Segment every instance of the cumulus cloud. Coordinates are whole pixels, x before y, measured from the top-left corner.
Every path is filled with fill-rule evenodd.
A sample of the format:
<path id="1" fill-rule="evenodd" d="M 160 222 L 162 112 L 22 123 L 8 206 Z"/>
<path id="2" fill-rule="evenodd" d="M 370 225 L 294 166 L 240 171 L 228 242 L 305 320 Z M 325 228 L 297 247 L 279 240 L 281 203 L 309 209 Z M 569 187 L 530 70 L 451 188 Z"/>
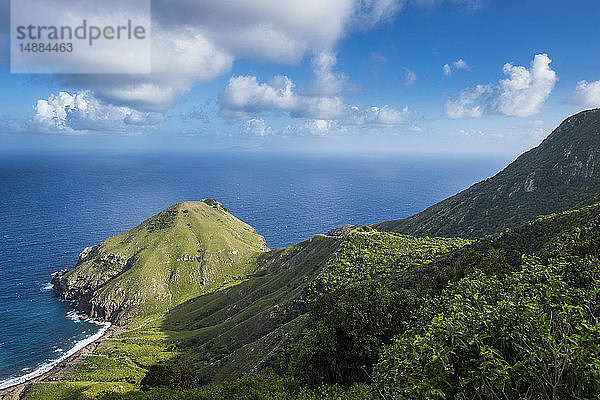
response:
<path id="1" fill-rule="evenodd" d="M 498 113 L 509 116 L 528 117 L 537 114 L 550 95 L 558 79 L 557 75 L 550 67 L 551 59 L 545 54 L 539 54 L 534 57 L 530 68 L 523 66 L 515 66 L 510 63 L 504 64 L 503 71 L 507 78 L 501 80 L 495 85 L 479 85 L 462 91 L 457 100 L 447 99 L 444 114 L 449 118 L 477 118 L 486 113 Z"/>
<path id="2" fill-rule="evenodd" d="M 118 106 L 102 103 L 88 91 L 84 91 L 72 94 L 65 92 L 61 92 L 57 95 L 51 94 L 48 99 L 39 99 L 34 107 L 35 113 L 32 119 L 30 128 L 48 132 L 69 133 L 85 133 L 91 131 L 114 132 L 132 132 L 139 128 L 145 128 L 152 127 L 163 121 L 163 115 L 158 113 L 142 112 L 123 106 Z"/>
<path id="3" fill-rule="evenodd" d="M 341 94 L 346 77 L 333 71 L 336 59 L 330 52 L 318 54 L 313 61 L 314 78 L 306 87 L 299 91 L 289 77 L 281 75 L 275 76 L 267 82 L 259 83 L 255 76 L 242 76 L 232 77 L 223 91 L 219 96 L 219 110 L 222 116 L 229 118 L 247 119 L 263 112 L 283 111 L 288 113 L 293 117 L 300 117 L 318 119 L 334 119 L 343 115 L 346 107 L 343 102 Z"/>
<path id="4" fill-rule="evenodd" d="M 446 117 L 453 119 L 468 118 L 478 118 L 482 116 L 484 112 L 484 105 L 480 103 L 483 96 L 492 92 L 491 86 L 486 85 L 478 85 L 474 87 L 466 89 L 461 92 L 458 99 L 454 100 L 448 99 L 445 105 L 444 113 Z"/>
<path id="5" fill-rule="evenodd" d="M 351 118 L 350 121 L 345 122 L 349 124 L 363 125 L 394 126 L 402 124 L 408 121 L 411 114 L 407 105 L 401 110 L 386 105 L 382 107 L 374 106 L 362 111 L 360 108 L 355 106 L 350 108 L 351 110 L 350 114 Z"/>
<path id="6" fill-rule="evenodd" d="M 300 123 L 286 126 L 280 133 L 287 136 L 323 136 L 335 134 L 340 134 L 345 135 L 354 133 L 367 132 L 374 133 L 403 126 L 409 131 L 421 132 L 420 128 L 409 123 L 414 119 L 414 114 L 405 106 L 401 111 L 386 104 L 384 107 L 370 107 L 363 109 L 357 106 L 348 106 L 343 117 L 335 120 L 317 119 L 310 119 Z"/>
<path id="7" fill-rule="evenodd" d="M 341 96 L 335 95 L 330 97 L 324 96 L 311 96 L 298 93 L 292 80 L 285 76 L 277 76 L 267 82 L 259 83 L 255 76 L 242 76 L 238 77 L 232 77 L 224 90 L 219 97 L 219 111 L 223 117 L 238 119 L 251 119 L 262 113 L 288 112 L 291 117 L 298 118 L 304 118 L 322 121 L 326 120 L 338 122 L 343 125 L 368 125 L 393 126 L 405 123 L 411 114 L 407 106 L 402 111 L 388 105 L 363 109 L 345 104 Z M 312 131 L 319 132 L 325 131 L 322 126 L 317 129 L 313 127 Z"/>
<path id="8" fill-rule="evenodd" d="M 442 68 L 444 75 L 449 76 L 453 74 L 453 72 L 460 70 L 470 70 L 470 67 L 466 61 L 462 59 L 459 59 L 450 64 L 445 64 Z"/>
<path id="9" fill-rule="evenodd" d="M 312 59 L 311 63 L 313 70 L 314 77 L 307 87 L 302 89 L 302 93 L 311 96 L 316 97 L 320 96 L 325 97 L 329 97 L 339 95 L 342 91 L 348 79 L 348 78 L 345 74 L 335 72 L 334 68 L 337 62 L 337 57 L 332 51 L 322 51 L 315 55 Z"/>
<path id="10" fill-rule="evenodd" d="M 335 72 L 336 56 L 330 52 L 321 52 L 312 59 L 314 77 L 306 86 L 297 89 L 294 83 L 289 77 L 281 75 L 276 76 L 266 82 L 259 82 L 255 76 L 248 75 L 232 77 L 218 98 L 220 115 L 227 118 L 251 120 L 264 113 L 285 113 L 294 118 L 304 118 L 317 121 L 334 120 L 343 125 L 361 125 L 366 124 L 391 126 L 405 123 L 410 113 L 407 107 L 402 110 L 398 110 L 388 105 L 381 107 L 370 107 L 365 109 L 345 104 L 343 96 L 343 90 L 347 80 L 346 75 Z M 313 126 L 310 130 L 304 126 L 300 129 L 317 132 L 324 132 L 324 129 L 317 129 Z M 417 76 L 413 73 L 408 75 L 409 80 L 415 81 Z"/>
<path id="11" fill-rule="evenodd" d="M 509 77 L 500 81 L 498 86 L 497 109 L 501 114 L 513 116 L 527 117 L 538 113 L 541 107 L 550 95 L 558 79 L 556 73 L 550 67 L 551 60 L 547 54 L 539 54 L 535 56 L 530 69 L 523 66 L 515 66 L 509 63 L 504 65 L 503 72 Z"/>
<path id="12" fill-rule="evenodd" d="M 92 91 L 99 99 L 114 104 L 127 106 L 146 111 L 164 111 L 170 107 L 197 82 L 209 81 L 230 71 L 233 61 L 240 58 L 284 64 L 298 63 L 306 54 L 317 53 L 324 56 L 315 58 L 315 62 L 322 62 L 324 83 L 335 85 L 339 76 L 327 75 L 327 52 L 334 50 L 339 40 L 352 30 L 368 28 L 393 17 L 403 6 L 406 0 L 337 0 L 333 1 L 311 0 L 236 0 L 232 2 L 201 0 L 152 0 L 152 70 L 150 74 L 128 75 L 62 75 L 58 77 L 64 85 Z M 120 62 L 99 51 L 88 60 L 80 60 L 82 65 Z M 50 13 L 59 11 L 50 9 L 40 0 L 40 5 L 37 9 Z M 325 86 L 328 91 L 336 87 Z M 126 59 L 125 63 L 137 62 Z"/>
<path id="13" fill-rule="evenodd" d="M 573 104 L 585 107 L 600 107 L 600 80 L 598 81 L 587 82 L 586 80 L 582 80 L 577 83 L 577 86 L 574 92 L 571 96 L 569 100 Z"/>

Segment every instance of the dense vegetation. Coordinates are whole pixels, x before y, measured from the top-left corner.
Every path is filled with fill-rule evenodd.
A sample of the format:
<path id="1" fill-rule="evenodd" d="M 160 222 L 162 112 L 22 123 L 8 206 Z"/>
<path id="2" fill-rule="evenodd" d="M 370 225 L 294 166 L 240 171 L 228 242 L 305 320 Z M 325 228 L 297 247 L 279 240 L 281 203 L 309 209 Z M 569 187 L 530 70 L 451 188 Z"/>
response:
<path id="1" fill-rule="evenodd" d="M 412 325 L 410 331 L 396 337 L 393 344 L 385 349 L 375 369 L 373 380 L 376 391 L 385 399 L 408 398 L 471 399 L 475 398 L 496 399 L 571 399 L 594 398 L 600 389 L 600 327 L 597 323 L 600 313 L 600 265 L 597 259 L 559 259 L 546 266 L 533 257 L 524 262 L 522 270 L 503 276 L 487 276 L 478 271 L 451 285 L 439 296 L 430 298 L 417 323 Z"/>
<path id="2" fill-rule="evenodd" d="M 425 399 L 593 399 L 600 390 L 600 273 L 600 261 L 593 256 L 579 257 L 563 250 L 560 256 L 546 263 L 535 257 L 527 257 L 518 270 L 505 273 L 485 274 L 479 269 L 448 285 L 440 294 L 419 299 L 408 292 L 396 293 L 375 282 L 357 283 L 323 296 L 314 304 L 306 331 L 295 350 L 290 374 L 282 378 L 268 370 L 246 378 L 183 392 L 167 388 L 123 394 L 106 394 L 103 399 Z"/>
<path id="3" fill-rule="evenodd" d="M 557 128 L 537 147 L 524 153 L 497 175 L 474 185 L 460 193 L 432 206 L 420 213 L 405 219 L 380 223 L 373 226 L 378 230 L 398 232 L 418 236 L 433 236 L 479 238 L 485 235 L 501 232 L 508 227 L 513 227 L 542 215 L 557 213 L 574 207 L 591 196 L 600 193 L 600 108 L 582 112 L 567 119 Z"/>
<path id="4" fill-rule="evenodd" d="M 372 372 L 372 366 L 376 361 L 383 344 L 389 343 L 394 336 L 404 331 L 410 323 L 419 303 L 414 295 L 409 291 L 393 292 L 386 288 L 376 281 L 368 281 L 340 288 L 330 293 L 320 296 L 312 307 L 304 335 L 296 345 L 291 365 L 291 373 L 300 382 L 312 385 L 327 384 L 339 384 L 347 388 L 357 382 L 369 382 Z"/>

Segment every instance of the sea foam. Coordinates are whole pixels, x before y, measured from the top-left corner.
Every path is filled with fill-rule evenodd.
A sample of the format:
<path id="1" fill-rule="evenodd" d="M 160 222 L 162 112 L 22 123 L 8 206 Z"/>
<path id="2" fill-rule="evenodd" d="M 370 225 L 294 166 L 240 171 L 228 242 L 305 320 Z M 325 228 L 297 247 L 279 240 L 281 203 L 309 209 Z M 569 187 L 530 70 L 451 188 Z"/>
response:
<path id="1" fill-rule="evenodd" d="M 96 333 L 78 342 L 68 351 L 58 358 L 47 362 L 41 365 L 33 371 L 24 375 L 10 378 L 0 382 L 0 389 L 5 389 L 20 384 L 44 374 L 52 369 L 60 363 L 80 350 L 98 339 L 100 339 L 111 325 L 111 322 L 99 322 L 91 320 L 86 321 L 89 322 L 94 323 L 101 326 L 101 329 Z M 70 313 L 70 318 L 74 315 Z"/>

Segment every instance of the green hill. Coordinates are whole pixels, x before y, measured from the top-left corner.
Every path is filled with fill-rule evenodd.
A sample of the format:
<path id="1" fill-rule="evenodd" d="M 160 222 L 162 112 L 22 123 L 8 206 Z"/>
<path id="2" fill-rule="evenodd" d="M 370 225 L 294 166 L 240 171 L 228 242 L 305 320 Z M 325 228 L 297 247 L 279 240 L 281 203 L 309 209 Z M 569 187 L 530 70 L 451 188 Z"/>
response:
<path id="1" fill-rule="evenodd" d="M 134 314 L 139 308 L 130 309 L 128 315 L 141 317 L 126 325 L 125 332 L 107 341 L 83 364 L 57 382 L 45 382 L 32 387 L 27 398 L 63 398 L 63 393 L 79 393 L 92 396 L 104 390 L 117 390 L 138 385 L 147 368 L 155 364 L 180 365 L 192 365 L 200 382 L 222 382 L 244 376 L 267 367 L 284 370 L 289 349 L 300 337 L 313 301 L 321 294 L 368 279 L 384 280 L 391 287 L 411 287 L 420 280 L 428 264 L 442 255 L 469 244 L 468 240 L 439 238 L 418 238 L 392 233 L 377 232 L 367 227 L 358 227 L 339 236 L 318 235 L 298 244 L 286 248 L 251 253 L 245 266 L 255 272 L 238 284 L 223 285 L 220 289 L 195 296 L 170 309 L 163 317 L 157 318 L 145 311 L 139 314 Z M 117 299 L 121 292 L 107 293 L 116 286 L 104 284 L 100 293 L 105 296 Z M 100 274 L 84 255 L 75 273 L 83 273 L 82 264 Z M 110 372 L 99 374 L 92 373 L 103 369 L 110 364 Z M 125 273 L 110 279 L 118 283 Z M 72 271 L 59 279 L 63 280 L 74 274 Z M 135 229 L 143 229 L 152 218 Z"/>
<path id="2" fill-rule="evenodd" d="M 76 309 L 94 318 L 123 324 L 135 317 L 157 316 L 190 299 L 215 290 L 227 284 L 237 282 L 255 269 L 254 259 L 267 249 L 264 238 L 256 233 L 253 228 L 236 218 L 221 204 L 213 200 L 204 200 L 197 202 L 181 202 L 150 218 L 128 232 L 112 237 L 95 246 L 87 248 L 82 252 L 75 268 L 70 271 L 61 271 L 54 277 L 53 284 L 63 299 L 76 301 Z"/>
<path id="3" fill-rule="evenodd" d="M 497 175 L 474 185 L 460 193 L 430 207 L 422 212 L 404 219 L 378 223 L 372 226 L 377 230 L 397 232 L 417 236 L 437 236 L 475 238 L 502 231 L 508 227 L 513 227 L 541 215 L 557 213 L 575 206 L 600 192 L 600 108 L 582 112 L 568 118 L 537 147 L 523 154 Z"/>
<path id="4" fill-rule="evenodd" d="M 58 381 L 36 384 L 29 389 L 25 398 L 37 399 L 54 398 L 71 398 L 75 392 L 83 399 L 106 390 L 120 391 L 137 388 L 147 369 L 155 365 L 186 366 L 194 371 L 197 380 L 195 384 L 229 382 L 233 379 L 246 379 L 251 374 L 269 367 L 282 374 L 288 371 L 287 363 L 307 324 L 310 308 L 317 296 L 373 279 L 393 289 L 414 287 L 425 276 L 431 274 L 451 260 L 470 251 L 485 251 L 488 246 L 506 250 L 507 258 L 516 260 L 514 266 L 521 266 L 520 255 L 527 252 L 549 255 L 565 250 L 572 254 L 597 254 L 600 229 L 600 204 L 593 204 L 568 211 L 542 217 L 501 233 L 475 241 L 441 238 L 418 238 L 394 233 L 378 232 L 366 227 L 347 229 L 338 236 L 319 235 L 290 247 L 262 252 L 253 257 L 256 272 L 240 283 L 193 298 L 174 308 L 161 318 L 138 324 L 129 324 L 127 331 L 105 342 L 95 354 Z M 425 328 L 429 317 L 420 311 L 414 315 L 419 319 L 425 317 Z M 253 390 L 240 384 L 239 392 L 246 394 Z M 452 289 L 456 285 L 442 282 L 442 286 Z M 437 300 L 425 303 L 436 309 Z M 463 276 L 449 276 L 450 280 L 460 280 Z M 341 398 L 331 395 L 314 398 Z M 528 276 L 526 271 L 518 275 Z M 216 392 L 222 386 L 214 386 Z"/>

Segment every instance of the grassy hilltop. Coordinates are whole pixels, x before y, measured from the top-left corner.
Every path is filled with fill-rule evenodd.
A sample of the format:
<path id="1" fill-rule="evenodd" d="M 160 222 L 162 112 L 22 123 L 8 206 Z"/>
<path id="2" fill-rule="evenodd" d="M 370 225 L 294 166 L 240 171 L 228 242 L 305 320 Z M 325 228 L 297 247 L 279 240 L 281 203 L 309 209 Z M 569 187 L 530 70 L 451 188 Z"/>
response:
<path id="1" fill-rule="evenodd" d="M 225 285 L 237 282 L 255 269 L 252 259 L 267 250 L 264 238 L 256 233 L 253 228 L 236 218 L 221 204 L 211 199 L 195 202 L 182 202 L 168 208 L 127 232 L 107 239 L 98 245 L 84 249 L 75 268 L 71 271 L 58 274 L 53 282 L 64 300 L 76 300 L 78 309 L 92 317 L 119 323 L 125 323 L 137 317 L 157 316 L 190 299 L 215 290 Z"/>

